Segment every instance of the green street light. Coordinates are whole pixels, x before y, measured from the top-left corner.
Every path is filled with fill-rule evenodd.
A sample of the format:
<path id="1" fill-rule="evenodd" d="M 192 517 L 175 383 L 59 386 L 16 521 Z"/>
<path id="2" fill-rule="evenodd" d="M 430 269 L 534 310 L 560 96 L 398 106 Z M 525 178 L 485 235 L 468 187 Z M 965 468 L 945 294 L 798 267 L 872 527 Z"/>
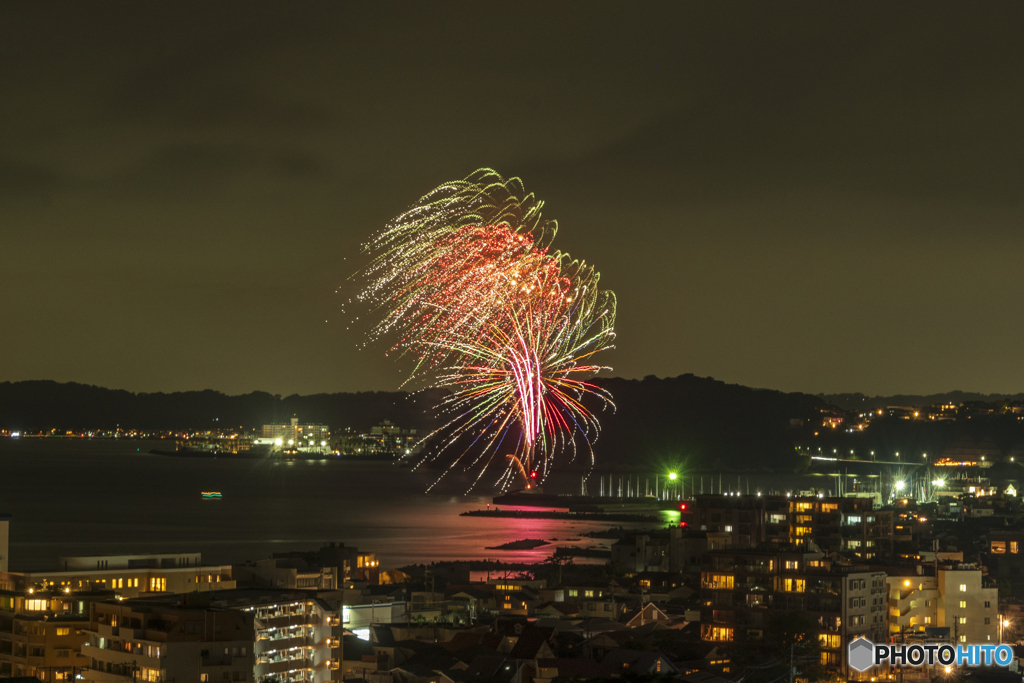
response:
<path id="1" fill-rule="evenodd" d="M 668 475 L 670 480 L 676 480 L 677 478 L 677 474 L 673 472 Z"/>

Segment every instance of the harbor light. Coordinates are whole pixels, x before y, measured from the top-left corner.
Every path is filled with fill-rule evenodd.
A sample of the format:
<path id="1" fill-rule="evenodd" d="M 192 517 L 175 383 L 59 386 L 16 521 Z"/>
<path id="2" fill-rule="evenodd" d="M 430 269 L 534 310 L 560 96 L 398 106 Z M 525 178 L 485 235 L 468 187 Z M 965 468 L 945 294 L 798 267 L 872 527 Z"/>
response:
<path id="1" fill-rule="evenodd" d="M 941 478 L 933 481 L 932 483 L 934 486 L 941 487 L 945 486 L 945 480 Z"/>
<path id="2" fill-rule="evenodd" d="M 906 485 L 904 481 L 896 481 L 895 486 L 896 490 L 901 491 L 905 488 L 905 484 Z"/>
<path id="3" fill-rule="evenodd" d="M 668 474 L 670 480 L 676 480 L 678 475 L 674 472 Z"/>

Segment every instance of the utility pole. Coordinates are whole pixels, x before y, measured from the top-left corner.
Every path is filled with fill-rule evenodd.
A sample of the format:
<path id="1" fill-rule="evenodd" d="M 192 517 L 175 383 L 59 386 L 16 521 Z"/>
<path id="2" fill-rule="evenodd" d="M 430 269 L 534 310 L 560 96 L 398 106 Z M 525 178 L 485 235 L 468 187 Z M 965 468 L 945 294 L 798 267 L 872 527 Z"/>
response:
<path id="1" fill-rule="evenodd" d="M 794 661 L 794 644 L 791 640 L 790 665 L 790 683 L 794 683 L 795 674 Z"/>

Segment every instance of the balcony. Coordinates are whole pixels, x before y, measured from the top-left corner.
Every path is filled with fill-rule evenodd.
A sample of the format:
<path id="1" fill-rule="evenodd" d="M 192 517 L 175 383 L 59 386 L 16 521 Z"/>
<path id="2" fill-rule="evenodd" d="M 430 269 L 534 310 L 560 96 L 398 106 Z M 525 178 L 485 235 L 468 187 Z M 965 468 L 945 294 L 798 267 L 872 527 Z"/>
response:
<path id="1" fill-rule="evenodd" d="M 286 651 L 295 648 L 307 645 L 307 639 L 302 636 L 295 636 L 297 637 L 259 640 L 256 644 L 256 654 L 258 655 L 269 652 L 280 651 Z"/>
<path id="2" fill-rule="evenodd" d="M 295 658 L 297 659 L 280 660 L 272 662 L 267 662 L 268 666 L 268 672 L 272 674 L 279 673 L 283 673 L 298 669 L 308 669 L 312 668 L 312 660 L 305 658 Z"/>

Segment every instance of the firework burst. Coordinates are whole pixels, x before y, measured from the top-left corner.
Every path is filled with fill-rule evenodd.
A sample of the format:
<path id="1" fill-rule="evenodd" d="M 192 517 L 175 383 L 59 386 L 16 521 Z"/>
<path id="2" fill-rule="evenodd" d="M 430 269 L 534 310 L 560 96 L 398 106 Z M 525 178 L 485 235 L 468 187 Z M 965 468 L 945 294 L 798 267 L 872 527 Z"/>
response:
<path id="1" fill-rule="evenodd" d="M 410 378 L 418 377 L 452 392 L 439 407 L 448 422 L 424 440 L 433 443 L 423 462 L 445 460 L 450 469 L 476 470 L 474 486 L 495 463 L 501 463 L 495 485 L 506 490 L 522 475 L 528 483 L 533 472 L 542 481 L 549 475 L 555 454 L 569 451 L 575 459 L 579 435 L 593 465 L 591 444 L 598 434 L 598 420 L 582 403 L 584 395 L 597 396 L 604 406 L 612 405 L 610 394 L 586 380 L 604 368 L 591 361 L 594 354 L 609 347 L 614 339 L 615 294 L 598 288 L 599 274 L 591 267 L 549 247 L 557 225 L 541 218 L 542 203 L 526 193 L 518 179 L 505 180 L 491 170 L 481 170 L 463 180 L 441 185 L 388 225 L 366 248 L 377 255 L 367 270 L 369 284 L 360 297 L 380 309 L 380 321 L 370 333 L 375 338 L 393 337 L 392 350 L 413 358 L 414 368 Z"/>

